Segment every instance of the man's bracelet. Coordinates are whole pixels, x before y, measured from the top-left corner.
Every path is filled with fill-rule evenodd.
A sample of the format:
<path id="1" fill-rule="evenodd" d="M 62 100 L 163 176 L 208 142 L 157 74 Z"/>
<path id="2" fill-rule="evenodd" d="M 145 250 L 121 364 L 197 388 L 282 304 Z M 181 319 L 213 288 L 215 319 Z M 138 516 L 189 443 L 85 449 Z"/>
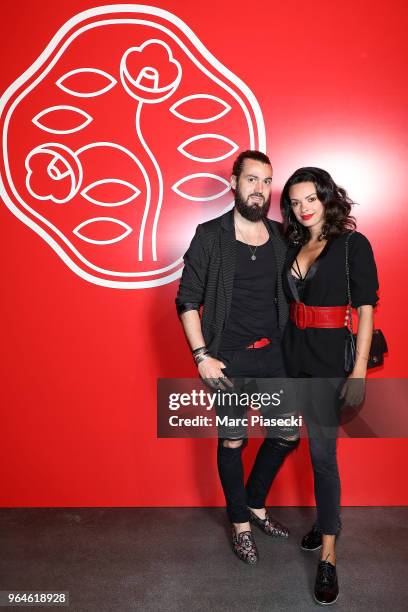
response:
<path id="1" fill-rule="evenodd" d="M 207 350 L 207 352 L 199 354 L 196 358 L 195 356 L 195 362 L 197 366 L 203 361 L 211 356 L 209 352 Z"/>
<path id="2" fill-rule="evenodd" d="M 192 351 L 192 355 L 195 356 L 207 350 L 205 345 L 201 347 L 197 348 Z"/>

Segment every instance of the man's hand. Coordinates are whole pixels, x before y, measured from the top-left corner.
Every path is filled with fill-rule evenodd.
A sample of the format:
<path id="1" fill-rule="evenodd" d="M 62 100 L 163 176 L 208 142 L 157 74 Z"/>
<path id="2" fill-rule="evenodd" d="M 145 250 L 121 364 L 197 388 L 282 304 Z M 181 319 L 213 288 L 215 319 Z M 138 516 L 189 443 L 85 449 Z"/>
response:
<path id="1" fill-rule="evenodd" d="M 198 367 L 198 371 L 201 377 L 207 384 L 213 388 L 225 390 L 229 387 L 233 387 L 233 383 L 223 374 L 222 369 L 226 367 L 222 361 L 212 357 L 208 357 L 199 363 Z"/>

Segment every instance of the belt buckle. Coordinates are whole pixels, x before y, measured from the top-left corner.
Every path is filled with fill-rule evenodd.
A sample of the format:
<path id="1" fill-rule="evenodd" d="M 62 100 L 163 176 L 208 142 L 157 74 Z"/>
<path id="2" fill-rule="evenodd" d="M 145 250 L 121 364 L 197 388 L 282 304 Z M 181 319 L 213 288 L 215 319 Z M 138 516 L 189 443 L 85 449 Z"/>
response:
<path id="1" fill-rule="evenodd" d="M 306 308 L 305 304 L 301 302 L 297 302 L 296 304 L 295 319 L 296 325 L 299 329 L 303 329 L 302 330 L 306 328 Z"/>

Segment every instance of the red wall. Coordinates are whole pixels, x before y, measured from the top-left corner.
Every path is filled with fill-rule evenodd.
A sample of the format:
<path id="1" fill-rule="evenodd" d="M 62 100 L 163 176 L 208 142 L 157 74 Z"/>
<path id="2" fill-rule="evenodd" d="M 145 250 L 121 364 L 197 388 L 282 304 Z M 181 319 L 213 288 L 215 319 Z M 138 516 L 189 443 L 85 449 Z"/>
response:
<path id="1" fill-rule="evenodd" d="M 4 203 L 0 208 L 3 297 L 1 303 L 2 343 L 1 506 L 113 506 L 222 505 L 223 501 L 216 474 L 215 440 L 156 440 L 156 377 L 186 377 L 196 375 L 174 308 L 177 281 L 153 288 L 120 288 L 95 284 L 72 270 L 39 234 L 20 221 Z M 368 235 L 375 250 L 382 292 L 375 323 L 387 334 L 390 350 L 385 367 L 372 376 L 405 377 L 407 366 L 402 354 L 408 343 L 408 326 L 402 323 L 396 308 L 407 296 L 405 277 L 407 242 L 406 171 L 407 123 L 405 3 L 370 1 L 331 3 L 320 1 L 263 2 L 252 6 L 242 0 L 191 4 L 177 0 L 154 3 L 180 17 L 216 58 L 251 89 L 261 108 L 266 129 L 266 145 L 274 166 L 274 204 L 272 215 L 278 217 L 277 201 L 284 179 L 300 165 L 313 165 L 326 167 L 360 204 L 355 211 L 359 229 Z M 408 452 L 405 439 L 340 439 L 339 444 L 343 505 L 402 505 L 408 503 L 408 488 L 401 476 Z M 60 1 L 2 2 L 0 23 L 2 52 L 1 87 L 2 92 L 33 63 L 65 21 L 94 4 L 80 0 Z M 280 505 L 313 504 L 312 481 L 306 441 L 286 463 L 273 488 L 269 503 Z M 200 215 L 214 216 L 220 213 L 220 202 L 200 204 L 190 216 L 168 217 L 167 248 L 175 252 L 188 243 Z M 157 125 L 153 112 L 147 123 L 156 130 L 156 145 L 163 150 L 167 145 L 164 114 Z M 16 152 L 32 139 L 31 131 L 16 127 L 13 138 Z M 207 173 L 216 170 L 227 179 L 231 157 L 216 166 L 207 165 Z M 247 142 L 237 118 L 233 127 L 241 147 Z M 245 460 L 249 466 L 259 441 L 251 441 Z M 125 111 L 114 108 L 123 128 Z M 101 46 L 98 51 L 110 59 L 110 50 Z M 41 142 L 53 142 L 54 136 L 48 133 Z"/>

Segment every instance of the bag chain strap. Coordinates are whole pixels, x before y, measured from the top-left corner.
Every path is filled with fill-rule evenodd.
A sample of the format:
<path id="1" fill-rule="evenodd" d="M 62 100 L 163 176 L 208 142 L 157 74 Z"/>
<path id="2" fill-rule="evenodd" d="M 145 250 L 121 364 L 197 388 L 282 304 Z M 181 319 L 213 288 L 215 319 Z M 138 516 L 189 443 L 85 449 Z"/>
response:
<path id="1" fill-rule="evenodd" d="M 346 273 L 347 287 L 348 309 L 348 324 L 347 326 L 350 332 L 353 333 L 352 308 L 352 303 L 350 285 L 349 261 L 348 256 L 348 245 L 350 237 L 354 232 L 352 231 L 346 236 L 345 251 L 345 259 Z"/>

